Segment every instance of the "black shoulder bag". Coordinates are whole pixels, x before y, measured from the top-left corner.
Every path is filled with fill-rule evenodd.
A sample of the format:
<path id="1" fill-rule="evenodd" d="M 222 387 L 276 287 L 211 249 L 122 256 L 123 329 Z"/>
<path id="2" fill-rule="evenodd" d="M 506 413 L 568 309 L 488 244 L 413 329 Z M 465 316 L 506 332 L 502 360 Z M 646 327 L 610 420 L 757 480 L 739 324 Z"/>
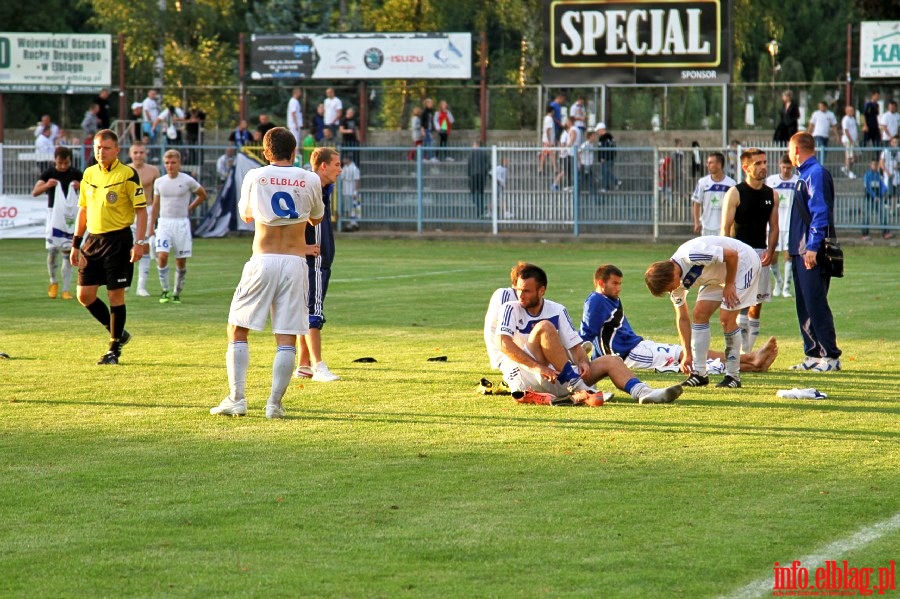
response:
<path id="1" fill-rule="evenodd" d="M 828 228 L 828 235 L 823 241 L 822 245 L 817 253 L 817 262 L 823 275 L 832 277 L 841 278 L 844 276 L 844 256 L 843 251 L 836 237 L 836 232 L 832 224 L 829 221 Z M 801 216 L 808 229 L 810 225 L 810 216 L 808 210 L 801 210 Z"/>

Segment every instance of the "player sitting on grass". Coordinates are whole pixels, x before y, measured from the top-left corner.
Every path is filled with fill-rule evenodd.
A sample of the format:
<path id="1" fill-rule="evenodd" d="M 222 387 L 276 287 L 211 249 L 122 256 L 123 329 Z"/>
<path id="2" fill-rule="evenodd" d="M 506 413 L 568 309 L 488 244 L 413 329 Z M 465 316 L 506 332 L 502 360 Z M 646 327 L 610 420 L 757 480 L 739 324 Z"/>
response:
<path id="1" fill-rule="evenodd" d="M 497 330 L 497 343 L 503 355 L 500 368 L 512 392 L 530 391 L 548 393 L 558 398 L 571 397 L 573 403 L 601 404 L 592 385 L 607 375 L 617 387 L 629 393 L 640 403 L 671 403 L 683 392 L 680 385 L 656 390 L 639 380 L 618 357 L 604 355 L 590 362 L 581 345 L 582 341 L 571 322 L 566 309 L 560 304 L 544 299 L 548 278 L 543 270 L 533 265 L 525 265 L 519 272 L 515 288 L 518 299 L 501 305 Z"/>
<path id="2" fill-rule="evenodd" d="M 585 301 L 580 331 L 581 338 L 592 343 L 595 355 L 616 355 L 622 358 L 630 369 L 653 369 L 659 371 L 679 372 L 683 346 L 662 343 L 642 338 L 635 333 L 627 319 L 620 296 L 623 274 L 615 265 L 607 264 L 599 266 L 594 274 L 595 290 Z M 776 338 L 772 336 L 760 350 L 740 356 L 740 370 L 744 372 L 764 372 L 768 370 L 778 353 Z M 724 371 L 725 353 L 708 350 L 707 371 L 720 374 Z"/>

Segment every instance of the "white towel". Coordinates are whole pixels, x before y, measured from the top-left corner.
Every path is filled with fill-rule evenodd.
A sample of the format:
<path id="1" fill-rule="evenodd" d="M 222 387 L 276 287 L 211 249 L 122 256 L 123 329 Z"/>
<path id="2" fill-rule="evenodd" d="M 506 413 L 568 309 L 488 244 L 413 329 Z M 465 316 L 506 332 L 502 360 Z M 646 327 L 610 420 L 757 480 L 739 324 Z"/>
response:
<path id="1" fill-rule="evenodd" d="M 794 388 L 789 390 L 781 390 L 777 391 L 777 396 L 782 398 L 797 399 L 822 399 L 827 397 L 827 395 L 814 388 L 806 388 L 802 389 L 798 388 Z"/>

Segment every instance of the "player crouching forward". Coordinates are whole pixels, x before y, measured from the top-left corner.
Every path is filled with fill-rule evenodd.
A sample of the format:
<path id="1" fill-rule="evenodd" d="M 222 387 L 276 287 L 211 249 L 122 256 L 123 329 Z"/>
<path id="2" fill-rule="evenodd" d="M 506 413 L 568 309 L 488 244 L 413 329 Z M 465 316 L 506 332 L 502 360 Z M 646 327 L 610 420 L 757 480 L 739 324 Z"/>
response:
<path id="1" fill-rule="evenodd" d="M 683 350 L 681 346 L 662 343 L 638 336 L 632 328 L 625 313 L 620 296 L 623 274 L 615 265 L 607 264 L 597 268 L 594 275 L 595 291 L 589 295 L 585 302 L 580 330 L 581 337 L 593 345 L 595 355 L 619 355 L 629 368 L 679 372 Z M 759 350 L 740 356 L 740 370 L 744 372 L 766 372 L 777 357 L 778 350 L 776 338 L 772 336 Z M 708 350 L 707 370 L 718 374 L 724 371 L 725 353 Z"/>
<path id="2" fill-rule="evenodd" d="M 245 395 L 246 379 L 249 363 L 248 330 L 262 330 L 270 313 L 277 347 L 273 364 L 272 388 L 266 407 L 266 418 L 280 418 L 284 416 L 282 398 L 291 380 L 295 362 L 297 335 L 308 334 L 306 245 L 305 232 L 307 222 L 313 225 L 321 221 L 324 211 L 320 178 L 315 174 L 293 166 L 296 149 L 296 140 L 290 131 L 279 126 L 268 131 L 263 138 L 263 151 L 270 165 L 248 171 L 243 181 L 238 209 L 243 222 L 256 221 L 252 256 L 245 266 L 230 307 L 227 332 L 229 342 L 226 358 L 230 395 L 209 412 L 214 415 L 245 415 L 247 408 Z"/>
<path id="3" fill-rule="evenodd" d="M 703 236 L 688 241 L 680 246 L 670 260 L 651 264 L 645 273 L 645 282 L 652 295 L 657 297 L 669 292 L 676 314 L 676 325 L 684 351 L 681 358 L 681 371 L 690 375 L 682 384 L 686 386 L 708 386 L 707 361 L 710 344 L 709 319 L 719 307 L 725 340 L 726 376 L 716 387 L 740 388 L 740 372 L 741 330 L 736 323 L 740 310 L 758 302 L 757 291 L 762 263 L 755 249 L 733 238 L 718 236 Z M 694 309 L 692 325 L 687 305 L 687 293 L 692 286 L 700 286 Z"/>
<path id="4" fill-rule="evenodd" d="M 582 341 L 573 326 L 566 310 L 561 304 L 544 299 L 547 283 L 546 273 L 537 266 L 529 265 L 520 270 L 515 289 L 519 299 L 502 305 L 498 327 L 498 344 L 504 357 L 500 367 L 511 391 L 532 391 L 548 393 L 560 398 L 571 396 L 575 403 L 590 403 L 596 392 L 591 385 L 608 375 L 616 387 L 629 393 L 640 403 L 671 403 L 683 392 L 680 385 L 662 389 L 654 389 L 639 380 L 618 357 L 605 356 L 589 361 L 581 345 Z"/>

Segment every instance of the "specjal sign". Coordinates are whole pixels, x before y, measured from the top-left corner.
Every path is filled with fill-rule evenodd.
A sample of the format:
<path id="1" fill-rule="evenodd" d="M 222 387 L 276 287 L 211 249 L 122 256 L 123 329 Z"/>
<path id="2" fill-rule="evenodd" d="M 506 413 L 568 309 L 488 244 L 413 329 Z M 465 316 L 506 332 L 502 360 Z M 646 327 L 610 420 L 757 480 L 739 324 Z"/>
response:
<path id="1" fill-rule="evenodd" d="M 638 1 L 614 1 L 544 0 L 544 13 L 546 28 L 543 79 L 546 85 L 584 85 L 641 83 L 714 84 L 728 83 L 730 77 L 729 8 L 727 0 L 702 0 L 642 2 Z"/>

